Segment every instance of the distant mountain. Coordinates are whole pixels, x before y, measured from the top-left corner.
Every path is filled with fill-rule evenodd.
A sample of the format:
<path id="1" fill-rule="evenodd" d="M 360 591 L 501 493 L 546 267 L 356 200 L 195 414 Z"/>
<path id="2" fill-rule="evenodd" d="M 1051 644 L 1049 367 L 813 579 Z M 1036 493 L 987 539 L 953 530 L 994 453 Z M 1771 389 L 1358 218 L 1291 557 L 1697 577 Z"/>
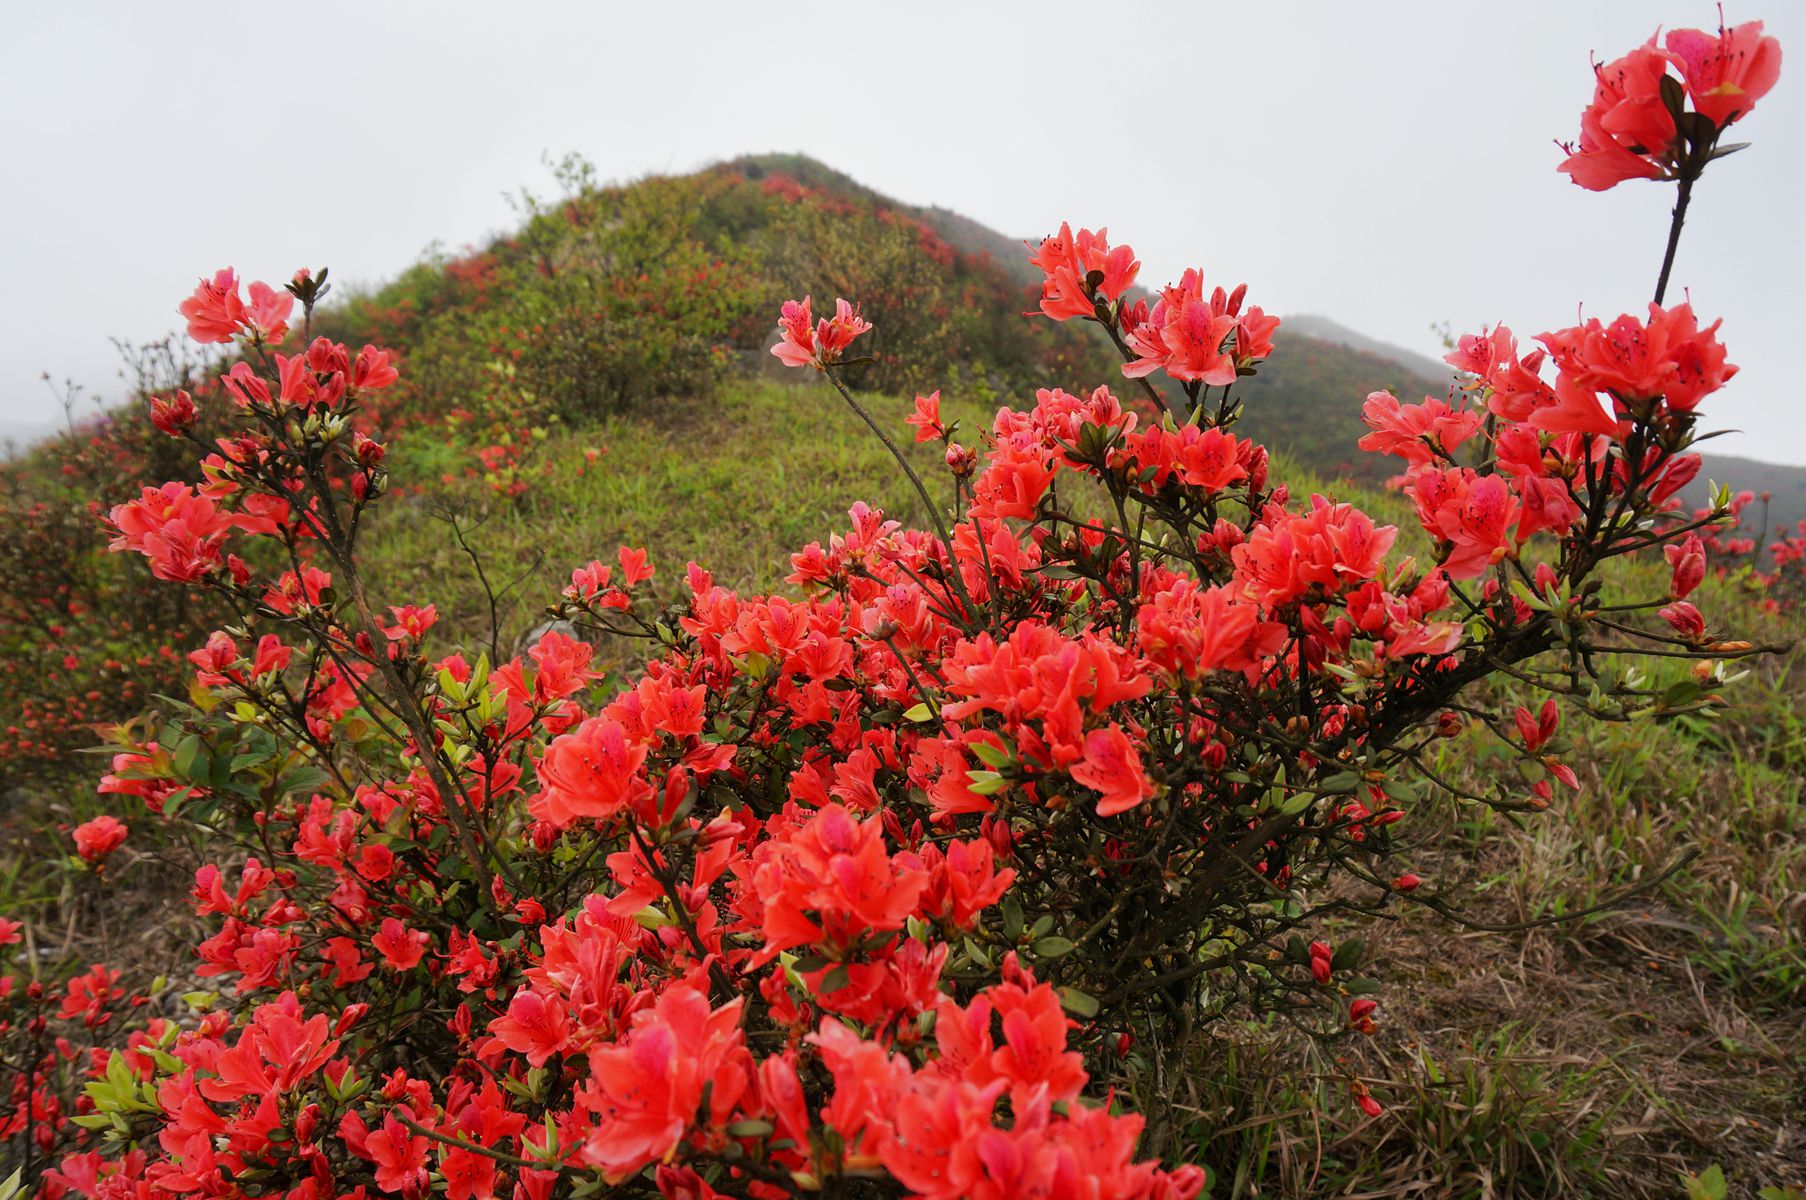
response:
<path id="1" fill-rule="evenodd" d="M 1375 360 L 1414 377 L 1400 395 L 1444 394 L 1451 376 L 1450 367 L 1436 360 L 1359 333 L 1320 315 L 1306 314 L 1284 318 L 1274 356 L 1261 375 L 1273 374 L 1284 406 L 1284 374 L 1302 367 L 1303 362 L 1286 362 L 1288 354 L 1301 361 L 1320 358 L 1324 344 L 1355 355 L 1313 363 L 1313 369 L 1350 372 L 1350 378 L 1372 377 Z M 1768 496 L 1767 527 L 1806 520 L 1806 467 L 1767 463 L 1738 456 L 1702 453 L 1702 469 L 1695 485 L 1685 493 L 1691 503 L 1703 506 L 1708 500 L 1708 481 Z M 1333 409 L 1318 414 L 1323 430 L 1293 432 L 1294 452 L 1309 466 L 1332 473 L 1345 466 L 1355 478 L 1366 479 L 1371 473 L 1357 464 L 1343 462 L 1332 448 L 1344 437 L 1365 432 L 1357 417 Z M 1747 510 L 1751 524 L 1765 521 L 1761 503 Z M 1267 435 L 1282 443 L 1289 437 L 1283 427 Z M 1249 427 L 1261 430 L 1259 414 L 1250 412 Z M 1286 334 L 1305 335 L 1296 345 L 1283 341 Z"/>
<path id="2" fill-rule="evenodd" d="M 1322 477 L 1350 479 L 1365 486 L 1379 486 L 1399 471 L 1400 460 L 1362 452 L 1356 443 L 1370 431 L 1361 418 L 1362 404 L 1368 393 L 1389 389 L 1410 400 L 1447 392 L 1448 376 L 1428 376 L 1393 355 L 1310 336 L 1293 328 L 1288 317 L 1274 336 L 1275 351 L 1252 377 L 1238 383 L 1234 392 L 1244 404 L 1240 430 L 1284 453 Z"/>
<path id="3" fill-rule="evenodd" d="M 1698 481 L 1687 493 L 1696 505 L 1706 501 L 1706 481 L 1729 485 L 1735 490 L 1748 490 L 1760 497 L 1768 493 L 1766 528 L 1771 532 L 1778 523 L 1792 526 L 1806 518 L 1806 468 L 1794 466 L 1766 463 L 1730 455 L 1702 454 L 1703 464 Z M 1745 511 L 1750 525 L 1764 521 L 1763 504 L 1757 503 Z"/>
<path id="4" fill-rule="evenodd" d="M 1427 380 L 1446 381 L 1454 376 L 1452 369 L 1442 360 L 1407 350 L 1357 332 L 1325 316 L 1316 314 L 1297 314 L 1284 317 L 1283 328 L 1293 334 L 1306 336 L 1319 341 L 1347 347 L 1395 362 Z"/>

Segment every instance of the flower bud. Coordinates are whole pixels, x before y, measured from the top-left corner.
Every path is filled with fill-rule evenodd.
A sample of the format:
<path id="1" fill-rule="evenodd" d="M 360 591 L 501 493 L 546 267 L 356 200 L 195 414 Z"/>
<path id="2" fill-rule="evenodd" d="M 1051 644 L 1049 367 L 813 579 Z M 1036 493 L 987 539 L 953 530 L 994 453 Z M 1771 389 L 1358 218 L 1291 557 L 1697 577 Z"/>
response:
<path id="1" fill-rule="evenodd" d="M 194 425 L 198 417 L 198 411 L 188 392 L 179 390 L 173 397 L 153 399 L 151 406 L 151 418 L 154 426 L 161 431 L 172 436 L 179 436 Z"/>
<path id="2" fill-rule="evenodd" d="M 342 1010 L 335 1023 L 334 1030 L 334 1037 L 340 1037 L 357 1024 L 368 1012 L 370 1007 L 367 1003 L 357 1002 L 348 1005 Z"/>
<path id="3" fill-rule="evenodd" d="M 302 1144 L 312 1142 L 319 1123 L 321 1112 L 318 1104 L 309 1103 L 297 1117 L 294 1124 L 295 1139 Z"/>
<path id="4" fill-rule="evenodd" d="M 994 852 L 999 859 L 1009 859 L 1013 857 L 1014 851 L 1013 839 L 1007 822 L 998 820 L 990 814 L 981 819 L 980 830 L 982 835 L 992 846 Z"/>
<path id="5" fill-rule="evenodd" d="M 1664 554 L 1672 569 L 1670 599 L 1677 601 L 1682 600 L 1695 589 L 1703 579 L 1707 563 L 1704 545 L 1698 533 L 1689 535 L 1684 543 L 1667 545 L 1664 549 Z"/>
<path id="6" fill-rule="evenodd" d="M 1659 615 L 1682 636 L 1691 639 L 1701 638 L 1705 630 L 1704 620 L 1698 609 L 1691 602 L 1680 600 L 1661 609 Z"/>

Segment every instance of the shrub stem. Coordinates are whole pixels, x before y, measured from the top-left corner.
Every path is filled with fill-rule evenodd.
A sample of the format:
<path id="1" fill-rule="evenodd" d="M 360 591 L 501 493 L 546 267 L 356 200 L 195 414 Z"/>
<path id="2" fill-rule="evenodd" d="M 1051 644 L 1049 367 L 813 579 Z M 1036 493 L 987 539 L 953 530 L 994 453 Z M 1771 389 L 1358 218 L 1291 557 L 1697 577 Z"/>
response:
<path id="1" fill-rule="evenodd" d="M 1684 175 L 1679 181 L 1677 200 L 1672 212 L 1670 229 L 1668 235 L 1665 252 L 1654 295 L 1654 303 L 1659 305 L 1663 303 L 1691 195 L 1694 179 Z"/>

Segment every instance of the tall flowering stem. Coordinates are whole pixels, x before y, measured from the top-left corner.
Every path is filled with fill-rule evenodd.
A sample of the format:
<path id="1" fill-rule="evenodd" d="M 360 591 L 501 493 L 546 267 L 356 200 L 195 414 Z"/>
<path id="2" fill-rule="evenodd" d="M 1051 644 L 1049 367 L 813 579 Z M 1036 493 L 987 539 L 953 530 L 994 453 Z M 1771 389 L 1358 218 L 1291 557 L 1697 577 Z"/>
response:
<path id="1" fill-rule="evenodd" d="M 1692 192 L 1693 178 L 1683 177 L 1678 183 L 1676 201 L 1671 216 L 1671 221 L 1663 258 L 1654 293 L 1653 302 L 1659 306 L 1663 302 L 1679 242 Z"/>
<path id="2" fill-rule="evenodd" d="M 1659 31 L 1644 44 L 1610 63 L 1595 66 L 1596 86 L 1592 101 L 1582 113 L 1579 141 L 1564 146 L 1567 157 L 1560 167 L 1578 186 L 1603 191 L 1627 180 L 1640 178 L 1676 182 L 1678 190 L 1653 302 L 1662 305 L 1694 185 L 1710 162 L 1744 148 L 1746 144 L 1720 145 L 1721 138 L 1733 123 L 1748 116 L 1778 80 L 1782 52 L 1776 39 L 1764 35 L 1760 20 L 1727 29 L 1722 23 L 1715 34 L 1695 29 L 1673 29 L 1658 48 Z"/>
<path id="3" fill-rule="evenodd" d="M 934 528 L 941 545 L 951 550 L 952 544 L 940 506 L 934 501 L 921 477 L 894 441 L 847 388 L 834 367 L 824 368 L 824 373 L 846 404 L 878 438 L 901 468 L 909 480 Z M 969 611 L 972 602 L 959 572 L 948 572 L 947 581 Z"/>

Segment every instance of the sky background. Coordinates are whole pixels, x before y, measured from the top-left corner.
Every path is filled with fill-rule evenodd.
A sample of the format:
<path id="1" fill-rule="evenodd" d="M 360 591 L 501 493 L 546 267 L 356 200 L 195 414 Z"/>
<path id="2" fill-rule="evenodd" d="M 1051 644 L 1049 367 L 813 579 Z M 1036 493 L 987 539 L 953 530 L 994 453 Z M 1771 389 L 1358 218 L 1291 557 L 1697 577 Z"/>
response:
<path id="1" fill-rule="evenodd" d="M 43 371 L 110 399 L 122 392 L 111 337 L 151 340 L 178 326 L 174 308 L 201 275 L 230 263 L 245 277 L 281 280 L 302 264 L 331 266 L 335 280 L 380 283 L 437 242 L 455 250 L 513 226 L 508 193 L 554 190 L 541 156 L 581 152 L 606 180 L 688 170 L 745 152 L 803 151 L 902 201 L 946 206 L 1017 237 L 1100 223 L 1136 248 L 1152 287 L 1197 264 L 1211 283 L 1249 282 L 1251 300 L 1276 313 L 1315 313 L 1412 350 L 1440 355 L 1436 322 L 1464 331 L 1502 320 L 1523 335 L 1643 307 L 1653 288 L 1674 188 L 1640 181 L 1589 194 L 1554 172 L 1591 90 L 1589 51 L 1609 60 L 1666 25 L 1715 27 L 1717 10 L 1701 0 L 1572 3 L 1146 3 L 1134 6 L 890 3 L 857 5 L 334 3 L 305 4 L 7 4 L 0 8 L 0 223 L 0 436 L 61 420 Z M 1764 18 L 1790 57 L 1778 86 L 1734 133 L 1753 148 L 1714 165 L 1698 186 L 1670 292 L 1713 319 L 1742 374 L 1708 404 L 1708 426 L 1740 428 L 1718 450 L 1806 465 L 1806 419 L 1790 378 L 1806 324 L 1806 2 L 1772 0 L 1765 11 L 1731 0 L 1729 21 Z"/>

